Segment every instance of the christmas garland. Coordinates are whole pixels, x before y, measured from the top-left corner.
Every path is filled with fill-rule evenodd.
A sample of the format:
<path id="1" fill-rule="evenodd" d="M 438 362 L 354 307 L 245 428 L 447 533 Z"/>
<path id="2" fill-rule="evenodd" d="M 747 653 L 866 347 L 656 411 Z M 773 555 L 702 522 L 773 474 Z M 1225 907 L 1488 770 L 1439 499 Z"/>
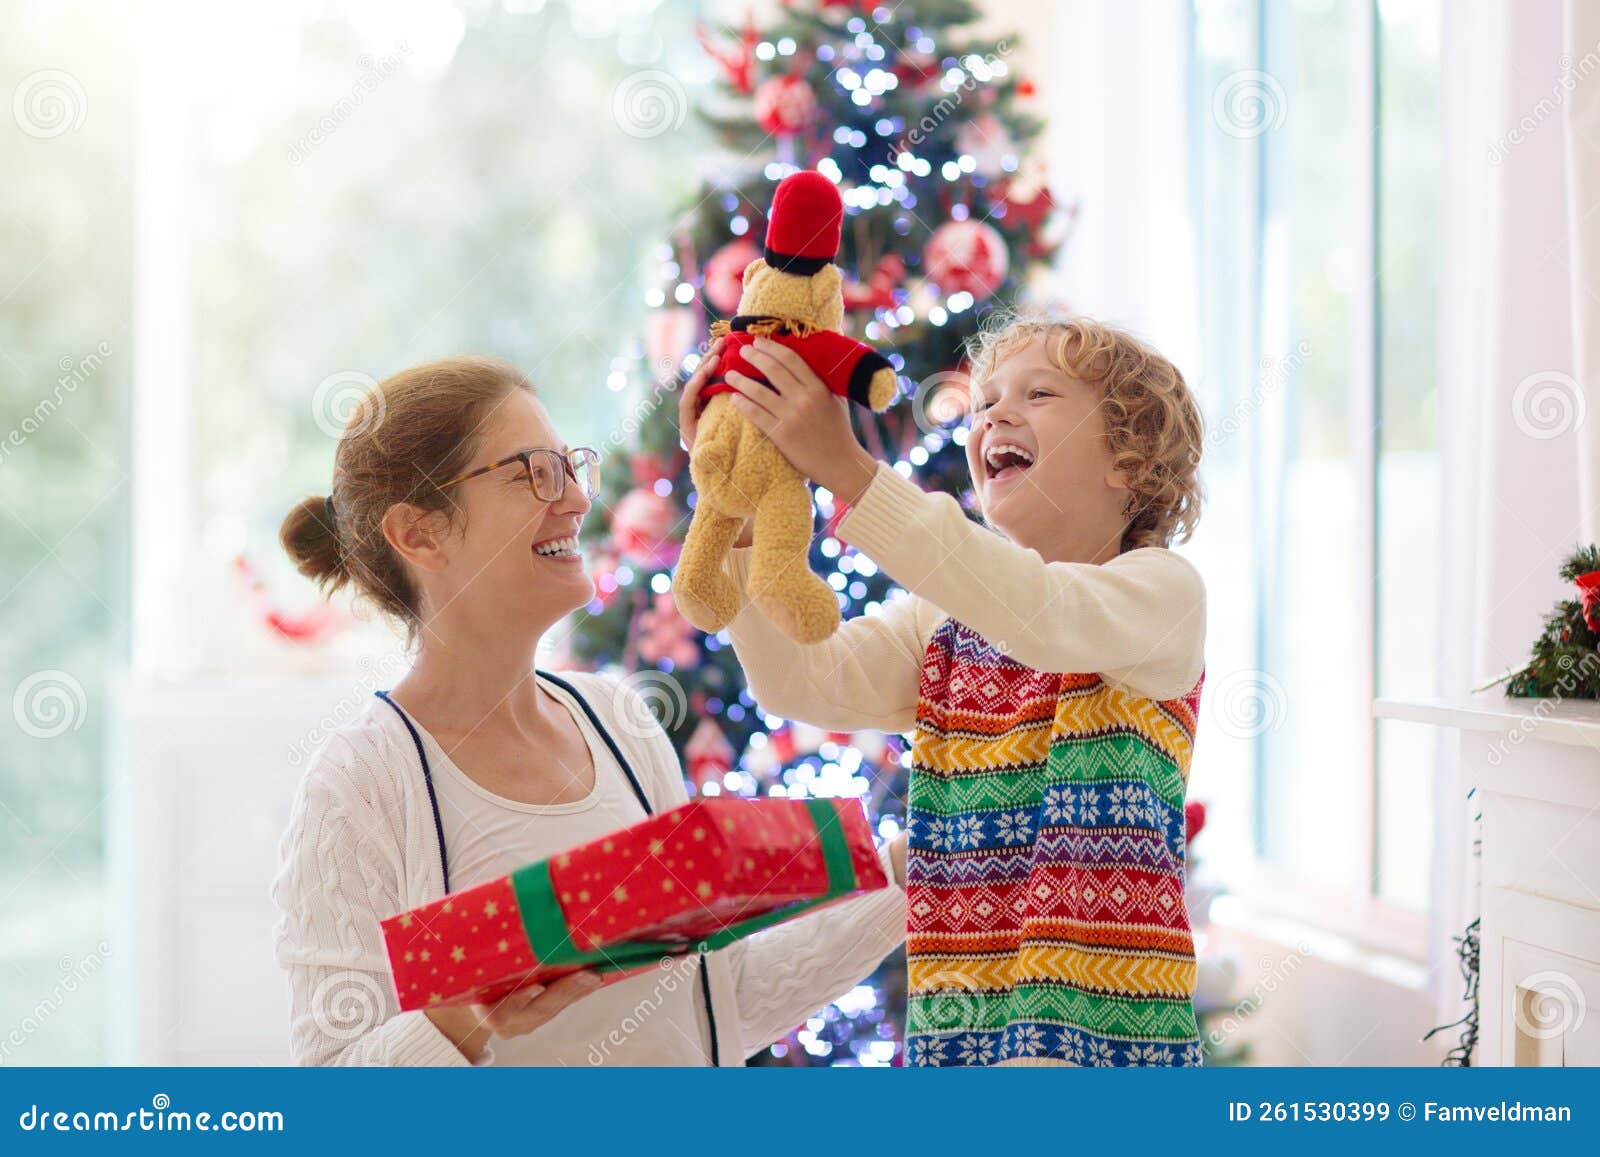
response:
<path id="1" fill-rule="evenodd" d="M 1506 696 L 1522 698 L 1600 699 L 1600 547 L 1592 545 L 1577 550 L 1560 569 L 1561 579 L 1575 585 L 1577 597 L 1560 601 L 1545 621 L 1544 631 L 1534 643 L 1529 664 L 1503 678 Z"/>

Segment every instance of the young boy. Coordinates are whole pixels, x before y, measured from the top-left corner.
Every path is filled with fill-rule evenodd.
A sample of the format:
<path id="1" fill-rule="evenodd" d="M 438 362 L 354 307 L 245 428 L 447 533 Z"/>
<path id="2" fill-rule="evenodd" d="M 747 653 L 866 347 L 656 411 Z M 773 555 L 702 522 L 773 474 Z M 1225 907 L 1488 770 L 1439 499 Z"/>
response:
<path id="1" fill-rule="evenodd" d="M 814 646 L 795 645 L 747 603 L 729 633 L 763 710 L 833 730 L 915 731 L 908 808 L 907 886 L 909 995 L 908 1064 L 1199 1065 L 1201 1053 L 1193 1011 L 1195 953 L 1184 904 L 1184 798 L 1203 670 L 1205 598 L 1201 577 L 1167 544 L 1192 532 L 1199 510 L 1200 416 L 1181 375 L 1169 362 L 1128 334 L 1081 318 L 1016 320 L 979 336 L 971 355 L 973 407 L 966 453 L 987 529 L 970 522 L 952 497 L 924 492 L 857 444 L 843 406 L 790 350 L 758 341 L 745 355 L 773 385 L 730 374 L 740 407 L 799 469 L 851 507 L 835 532 L 910 592 Z M 684 437 L 692 441 L 697 388 L 714 369 L 715 350 L 683 397 Z M 744 591 L 749 550 L 733 550 L 726 570 Z"/>

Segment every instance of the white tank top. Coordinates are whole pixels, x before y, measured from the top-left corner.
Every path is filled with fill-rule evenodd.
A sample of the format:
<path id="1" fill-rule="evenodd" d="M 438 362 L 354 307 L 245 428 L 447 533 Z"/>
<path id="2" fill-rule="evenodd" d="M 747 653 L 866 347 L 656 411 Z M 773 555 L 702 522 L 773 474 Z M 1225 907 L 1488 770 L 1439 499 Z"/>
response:
<path id="1" fill-rule="evenodd" d="M 546 682 L 541 684 L 566 706 L 585 738 L 595 769 L 595 786 L 587 797 L 567 804 L 535 805 L 514 801 L 487 791 L 458 768 L 428 732 L 418 727 L 433 773 L 453 890 L 474 886 L 639 821 L 645 815 L 623 771 L 581 709 L 565 691 Z M 700 992 L 699 957 L 682 957 L 647 972 L 612 983 L 577 1002 L 541 1028 L 518 1038 L 492 1038 L 493 1064 L 499 1066 L 710 1065 L 709 1032 Z"/>

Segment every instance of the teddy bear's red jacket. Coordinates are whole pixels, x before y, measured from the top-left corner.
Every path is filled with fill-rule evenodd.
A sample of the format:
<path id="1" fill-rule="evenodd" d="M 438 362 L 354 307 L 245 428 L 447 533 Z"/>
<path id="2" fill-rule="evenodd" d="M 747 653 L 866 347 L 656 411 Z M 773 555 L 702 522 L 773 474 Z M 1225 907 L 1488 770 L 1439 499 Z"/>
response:
<path id="1" fill-rule="evenodd" d="M 773 341 L 796 350 L 833 393 L 870 408 L 867 393 L 872 376 L 879 370 L 891 365 L 885 357 L 869 346 L 838 332 L 822 331 L 801 336 L 781 331 L 768 335 Z M 743 352 L 758 336 L 750 332 L 751 324 L 774 320 L 747 314 L 733 317 L 721 352 L 717 378 L 703 388 L 701 397 L 707 399 L 717 394 L 737 392 L 723 377 L 731 370 L 766 384 L 766 376 L 744 359 Z"/>

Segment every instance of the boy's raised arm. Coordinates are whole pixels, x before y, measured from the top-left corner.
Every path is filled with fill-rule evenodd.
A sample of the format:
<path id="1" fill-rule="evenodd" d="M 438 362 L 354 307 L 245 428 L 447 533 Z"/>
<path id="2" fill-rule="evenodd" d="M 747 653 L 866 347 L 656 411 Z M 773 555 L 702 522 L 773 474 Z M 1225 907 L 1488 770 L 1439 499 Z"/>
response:
<path id="1" fill-rule="evenodd" d="M 880 612 L 846 621 L 827 641 L 806 646 L 792 641 L 748 601 L 728 630 L 753 695 L 765 712 L 832 730 L 906 731 L 914 726 L 921 670 L 928 639 L 944 615 L 918 598 L 901 597 L 884 604 Z M 731 550 L 724 568 L 742 591 L 747 591 L 749 548 Z"/>
<path id="2" fill-rule="evenodd" d="M 838 536 L 866 554 L 896 582 L 1007 651 L 1018 662 L 1045 671 L 1098 673 L 1131 691 L 1157 699 L 1178 697 L 1191 689 L 1202 671 L 1205 628 L 1204 584 L 1190 563 L 1168 550 L 1152 548 L 1131 551 L 1103 564 L 1045 562 L 1040 555 L 970 521 L 950 496 L 925 492 L 887 466 L 881 464 L 872 482 L 838 526 Z"/>

